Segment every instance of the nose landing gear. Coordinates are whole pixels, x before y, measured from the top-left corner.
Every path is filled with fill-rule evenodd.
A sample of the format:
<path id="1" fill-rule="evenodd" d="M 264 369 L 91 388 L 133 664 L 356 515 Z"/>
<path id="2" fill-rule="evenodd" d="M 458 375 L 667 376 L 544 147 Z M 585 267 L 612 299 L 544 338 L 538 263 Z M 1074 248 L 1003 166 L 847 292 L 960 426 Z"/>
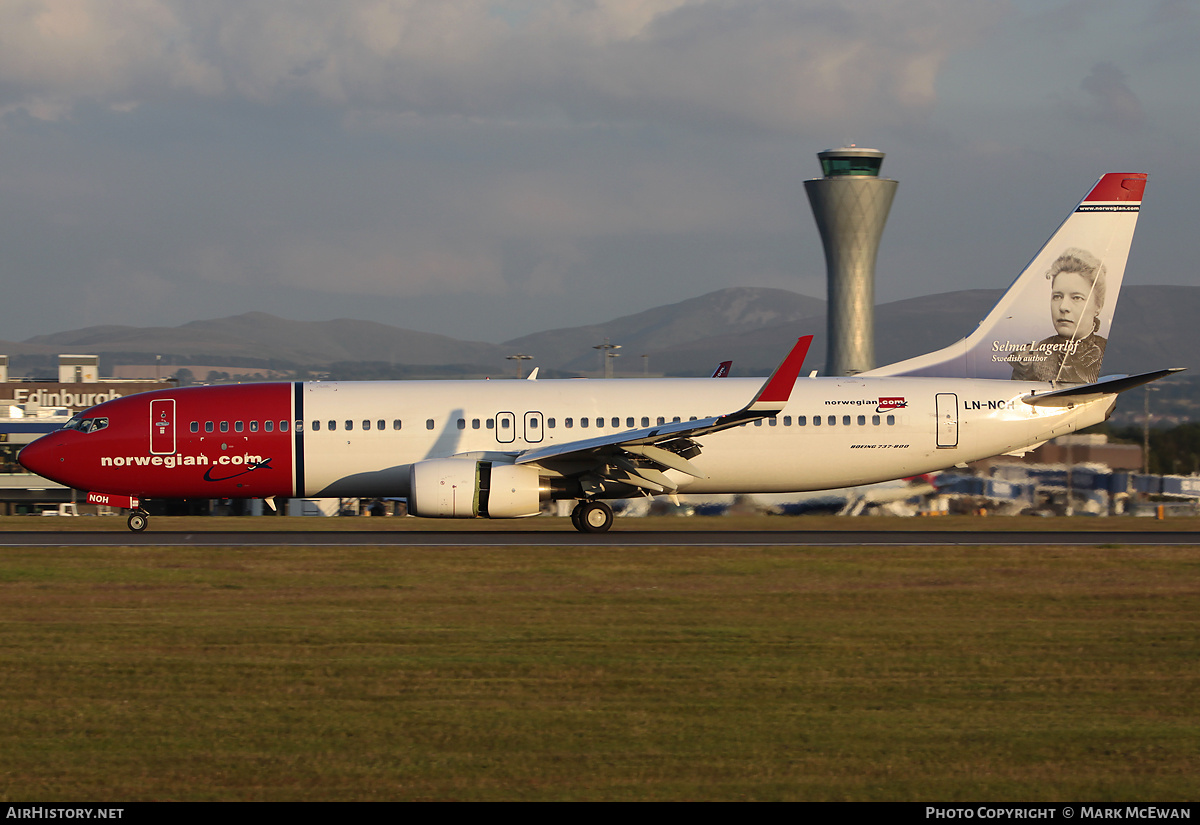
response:
<path id="1" fill-rule="evenodd" d="M 130 513 L 127 520 L 128 529 L 133 532 L 142 532 L 148 527 L 148 513 L 139 509 Z"/>

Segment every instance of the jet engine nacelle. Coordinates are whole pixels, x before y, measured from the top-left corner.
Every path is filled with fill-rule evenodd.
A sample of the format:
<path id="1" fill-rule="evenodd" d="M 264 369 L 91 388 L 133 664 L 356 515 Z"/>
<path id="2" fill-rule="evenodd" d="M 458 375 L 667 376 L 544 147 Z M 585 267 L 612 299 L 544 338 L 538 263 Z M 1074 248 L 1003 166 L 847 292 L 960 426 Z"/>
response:
<path id="1" fill-rule="evenodd" d="M 537 515 L 540 511 L 541 486 L 538 471 L 533 467 L 464 459 L 432 459 L 414 463 L 411 467 L 409 509 L 414 516 L 436 518 L 517 518 Z"/>

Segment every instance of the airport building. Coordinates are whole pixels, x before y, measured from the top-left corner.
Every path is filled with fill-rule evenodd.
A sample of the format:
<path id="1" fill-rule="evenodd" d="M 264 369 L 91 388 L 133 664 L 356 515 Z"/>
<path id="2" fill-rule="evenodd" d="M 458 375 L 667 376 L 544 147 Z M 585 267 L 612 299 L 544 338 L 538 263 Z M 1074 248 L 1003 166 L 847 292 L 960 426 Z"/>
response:
<path id="1" fill-rule="evenodd" d="M 827 361 L 825 374 L 832 376 L 851 375 L 874 368 L 874 272 L 878 247 L 898 182 L 878 176 L 885 153 L 876 150 L 850 146 L 818 153 L 824 177 L 805 182 L 805 187 L 824 246 L 827 266 Z"/>

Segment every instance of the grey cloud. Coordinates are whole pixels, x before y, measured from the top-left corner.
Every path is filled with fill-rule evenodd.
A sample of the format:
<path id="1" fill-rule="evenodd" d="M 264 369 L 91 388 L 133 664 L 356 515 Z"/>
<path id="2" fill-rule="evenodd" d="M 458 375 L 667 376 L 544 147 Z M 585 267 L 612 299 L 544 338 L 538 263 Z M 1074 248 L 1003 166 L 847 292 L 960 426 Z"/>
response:
<path id="1" fill-rule="evenodd" d="M 6 104 L 51 113 L 81 97 L 123 107 L 183 93 L 276 102 L 300 98 L 327 105 L 490 117 L 556 112 L 582 119 L 667 117 L 730 122 L 793 130 L 814 119 L 867 120 L 876 112 L 925 111 L 933 104 L 936 73 L 949 51 L 970 41 L 992 15 L 950 0 L 926 0 L 916 3 L 767 0 L 682 0 L 651 4 L 623 0 L 589 3 L 556 1 L 499 4 L 470 0 L 346 0 L 342 2 L 186 2 L 182 0 L 32 0 L 0 12 L 0 73 L 12 83 Z"/>
<path id="2" fill-rule="evenodd" d="M 1094 104 L 1096 116 L 1110 124 L 1126 128 L 1139 125 L 1144 121 L 1145 115 L 1142 105 L 1137 96 L 1127 84 L 1124 72 L 1111 62 L 1105 61 L 1096 64 L 1080 84 L 1081 88 L 1091 96 Z"/>

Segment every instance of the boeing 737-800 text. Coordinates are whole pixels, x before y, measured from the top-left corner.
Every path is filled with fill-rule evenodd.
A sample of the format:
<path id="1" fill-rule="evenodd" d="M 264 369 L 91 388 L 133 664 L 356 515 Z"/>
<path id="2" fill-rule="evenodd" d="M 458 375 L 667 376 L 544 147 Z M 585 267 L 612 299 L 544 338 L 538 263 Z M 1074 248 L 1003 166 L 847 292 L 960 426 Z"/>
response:
<path id="1" fill-rule="evenodd" d="M 572 521 L 579 531 L 598 532 L 609 529 L 614 515 L 604 500 L 656 494 L 799 492 L 859 485 L 925 473 L 1003 453 L 1021 451 L 1108 418 L 1118 393 L 1174 371 L 1101 378 L 1099 372 L 1147 177 L 1143 174 L 1113 173 L 1101 178 L 971 335 L 945 349 L 850 377 L 798 377 L 811 337 L 801 338 L 769 379 L 556 380 L 269 383 L 159 390 L 104 402 L 74 417 L 65 428 L 36 440 L 20 453 L 19 462 L 39 475 L 87 492 L 89 500 L 131 509 L 129 528 L 143 530 L 148 522 L 140 501 L 155 498 L 406 497 L 412 515 L 443 518 L 519 518 L 538 514 L 544 500 L 576 500 Z"/>

